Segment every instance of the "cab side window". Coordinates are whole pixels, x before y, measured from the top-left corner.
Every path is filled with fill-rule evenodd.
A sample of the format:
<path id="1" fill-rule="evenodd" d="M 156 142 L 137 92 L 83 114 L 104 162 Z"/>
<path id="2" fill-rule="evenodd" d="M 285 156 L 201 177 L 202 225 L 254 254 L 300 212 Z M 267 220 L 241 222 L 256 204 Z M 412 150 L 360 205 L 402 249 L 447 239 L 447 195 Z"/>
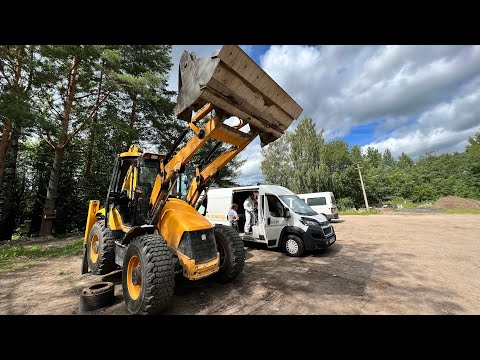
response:
<path id="1" fill-rule="evenodd" d="M 272 195 L 266 195 L 269 209 L 270 215 L 274 217 L 284 217 L 284 208 L 282 204 L 278 198 L 276 196 Z"/>

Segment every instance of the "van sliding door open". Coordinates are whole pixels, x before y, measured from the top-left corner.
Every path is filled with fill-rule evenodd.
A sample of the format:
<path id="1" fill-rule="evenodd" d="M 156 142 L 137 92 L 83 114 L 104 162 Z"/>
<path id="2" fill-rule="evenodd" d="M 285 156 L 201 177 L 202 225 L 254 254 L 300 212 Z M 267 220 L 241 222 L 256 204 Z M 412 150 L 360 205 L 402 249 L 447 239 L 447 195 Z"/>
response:
<path id="1" fill-rule="evenodd" d="M 283 229 L 287 224 L 288 219 L 285 216 L 285 208 L 276 195 L 266 194 L 264 203 L 265 207 L 263 227 L 268 247 L 274 247 L 280 245 L 278 244 L 280 237 L 281 233 Z"/>

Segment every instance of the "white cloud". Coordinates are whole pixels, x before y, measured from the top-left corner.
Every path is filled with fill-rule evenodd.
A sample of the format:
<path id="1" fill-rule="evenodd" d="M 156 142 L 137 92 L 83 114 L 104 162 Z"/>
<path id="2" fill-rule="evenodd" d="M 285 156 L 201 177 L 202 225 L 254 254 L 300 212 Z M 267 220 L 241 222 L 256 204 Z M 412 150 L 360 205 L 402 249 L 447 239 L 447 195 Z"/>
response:
<path id="1" fill-rule="evenodd" d="M 466 139 L 477 131 L 480 120 L 478 115 L 480 78 L 480 46 L 272 46 L 262 58 L 262 66 L 304 109 L 303 115 L 311 116 L 317 125 L 317 129 L 324 128 L 327 139 L 344 136 L 355 126 L 379 122 L 375 132 L 376 140 L 365 146 L 376 146 L 384 150 L 387 146 L 397 155 L 403 151 L 413 156 L 418 156 L 428 151 L 447 152 L 463 150 Z"/>
<path id="2" fill-rule="evenodd" d="M 403 152 L 415 157 L 429 151 L 445 152 L 462 151 L 466 143 L 466 139 L 479 130 L 480 118 L 477 114 L 480 104 L 480 46 L 307 46 L 273 45 L 260 58 L 261 67 L 304 108 L 303 116 L 311 116 L 319 129 L 323 128 L 327 139 L 346 136 L 353 127 L 376 122 L 374 141 L 364 147 L 374 146 L 382 150 L 389 147 L 395 156 Z M 237 180 L 242 184 L 264 181 L 260 171 L 261 155 L 257 139 L 239 157 L 249 158 L 241 169 L 242 174 Z M 173 47 L 174 67 L 172 71 L 170 88 L 177 91 L 178 61 L 184 49 L 197 52 L 199 56 L 206 56 L 219 49 L 219 45 L 188 45 Z M 243 49 L 250 54 L 256 49 L 244 44 Z M 292 131 L 298 122 L 294 122 L 290 127 Z"/>
<path id="3" fill-rule="evenodd" d="M 467 138 L 471 136 L 476 132 L 480 130 L 480 117 L 478 113 L 480 106 L 480 90 L 478 87 L 475 92 L 455 97 L 449 102 L 443 102 L 422 113 L 416 122 L 408 126 L 401 126 L 392 132 L 391 136 L 384 140 L 373 142 L 362 147 L 364 151 L 370 146 L 375 147 L 382 151 L 388 148 L 391 150 L 393 155 L 397 156 L 404 152 L 414 157 L 418 157 L 426 152 L 435 151 L 441 153 L 447 152 L 462 151 L 467 143 Z"/>
<path id="4" fill-rule="evenodd" d="M 240 169 L 240 176 L 235 180 L 241 185 L 251 185 L 255 184 L 259 182 L 264 182 L 265 180 L 264 176 L 261 171 L 260 166 L 263 157 L 261 154 L 260 142 L 258 138 L 257 138 L 238 155 L 242 159 L 248 159 Z"/>
<path id="5" fill-rule="evenodd" d="M 442 129 L 437 129 L 426 132 L 417 129 L 402 137 L 385 139 L 379 142 L 369 144 L 361 147 L 363 152 L 370 146 L 377 148 L 380 152 L 390 149 L 394 158 L 398 156 L 403 152 L 404 152 L 415 158 L 428 152 L 435 151 L 440 148 L 445 152 L 462 151 L 467 143 L 466 138 L 471 135 L 469 131 L 455 132 Z"/>
<path id="6" fill-rule="evenodd" d="M 432 106 L 451 97 L 460 86 L 469 81 L 480 73 L 480 46 L 299 46 L 271 46 L 262 59 L 262 67 L 304 107 L 304 114 L 312 117 L 319 127 L 326 129 L 326 135 L 345 135 L 353 126 L 365 124 L 378 119 L 398 118 L 418 115 Z"/>

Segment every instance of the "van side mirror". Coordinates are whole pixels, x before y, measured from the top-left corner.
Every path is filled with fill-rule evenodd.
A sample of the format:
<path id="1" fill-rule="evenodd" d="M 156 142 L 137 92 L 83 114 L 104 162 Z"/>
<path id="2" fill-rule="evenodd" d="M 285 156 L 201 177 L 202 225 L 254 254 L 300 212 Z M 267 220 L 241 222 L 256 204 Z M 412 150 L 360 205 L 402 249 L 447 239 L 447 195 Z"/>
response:
<path id="1" fill-rule="evenodd" d="M 288 219 L 288 218 L 292 217 L 291 216 L 290 212 L 288 208 L 285 208 L 284 213 L 284 217 Z"/>

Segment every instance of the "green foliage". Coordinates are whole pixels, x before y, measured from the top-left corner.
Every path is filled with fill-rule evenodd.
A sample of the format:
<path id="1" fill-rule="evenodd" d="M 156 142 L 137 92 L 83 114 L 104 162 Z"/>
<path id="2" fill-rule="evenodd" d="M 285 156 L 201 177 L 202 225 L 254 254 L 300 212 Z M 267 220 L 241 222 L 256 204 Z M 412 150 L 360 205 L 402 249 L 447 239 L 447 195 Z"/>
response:
<path id="1" fill-rule="evenodd" d="M 399 196 L 393 196 L 388 200 L 384 203 L 391 205 L 397 205 L 402 204 L 406 201 L 405 200 L 403 197 Z"/>
<path id="2" fill-rule="evenodd" d="M 468 139 L 469 143 L 466 148 L 466 160 L 465 173 L 469 175 L 466 183 L 472 188 L 471 193 L 472 197 L 480 198 L 480 131 L 475 134 L 474 137 Z"/>
<path id="3" fill-rule="evenodd" d="M 352 207 L 365 207 L 357 166 L 360 166 L 370 207 L 381 206 L 386 203 L 393 205 L 401 204 L 405 208 L 414 208 L 423 202 L 433 202 L 441 197 L 449 195 L 480 199 L 480 132 L 470 139 L 465 152 L 459 153 L 437 155 L 433 153 L 426 154 L 415 162 L 403 152 L 396 161 L 388 149 L 381 153 L 375 148 L 369 148 L 363 154 L 359 146 L 349 147 L 346 142 L 339 140 L 324 142 L 323 131 L 317 132 L 312 120 L 306 117 L 293 132 L 289 132 L 263 150 L 264 159 L 261 168 L 267 182 L 284 186 L 297 193 L 332 191 L 336 198 L 339 209 L 347 210 Z"/>
<path id="4" fill-rule="evenodd" d="M 283 186 L 291 185 L 289 183 L 290 174 L 293 170 L 288 159 L 285 155 L 289 153 L 289 148 L 288 133 L 287 133 L 276 141 L 263 148 L 261 151 L 264 159 L 261 164 L 261 169 L 266 178 L 266 182 L 274 183 Z"/>
<path id="5" fill-rule="evenodd" d="M 353 201 L 350 197 L 346 197 L 344 198 L 340 198 L 337 202 L 337 208 L 340 210 L 338 211 L 343 211 L 352 209 L 354 207 L 354 203 Z"/>
<path id="6" fill-rule="evenodd" d="M 11 200 L 9 220 L 13 218 L 12 239 L 39 235 L 55 151 L 53 147 L 64 149 L 55 201 L 56 218 L 53 222 L 53 232 L 57 237 L 84 229 L 89 200 L 96 199 L 104 203 L 116 155 L 127 150 L 131 144 L 139 145 L 146 151 L 164 153 L 169 150 L 180 133 L 188 126 L 187 122 L 178 120 L 173 116 L 175 92 L 168 90 L 168 80 L 172 65 L 170 45 L 38 45 L 32 46 L 0 45 L 0 127 L 10 121 L 19 135 L 18 155 L 12 173 L 15 181 L 4 182 L 3 186 L 9 191 L 0 191 L 1 195 L 8 194 Z M 236 158 L 221 170 L 215 182 L 221 186 L 234 186 L 240 168 L 245 161 Z M 78 60 L 74 99 L 68 121 L 62 121 L 68 92 L 68 81 L 74 59 Z M 15 63 L 24 48 L 21 77 L 17 87 L 13 86 Z M 191 165 L 203 158 L 214 144 L 208 144 L 200 152 Z M 2 217 L 2 196 L 0 196 L 0 221 Z"/>

